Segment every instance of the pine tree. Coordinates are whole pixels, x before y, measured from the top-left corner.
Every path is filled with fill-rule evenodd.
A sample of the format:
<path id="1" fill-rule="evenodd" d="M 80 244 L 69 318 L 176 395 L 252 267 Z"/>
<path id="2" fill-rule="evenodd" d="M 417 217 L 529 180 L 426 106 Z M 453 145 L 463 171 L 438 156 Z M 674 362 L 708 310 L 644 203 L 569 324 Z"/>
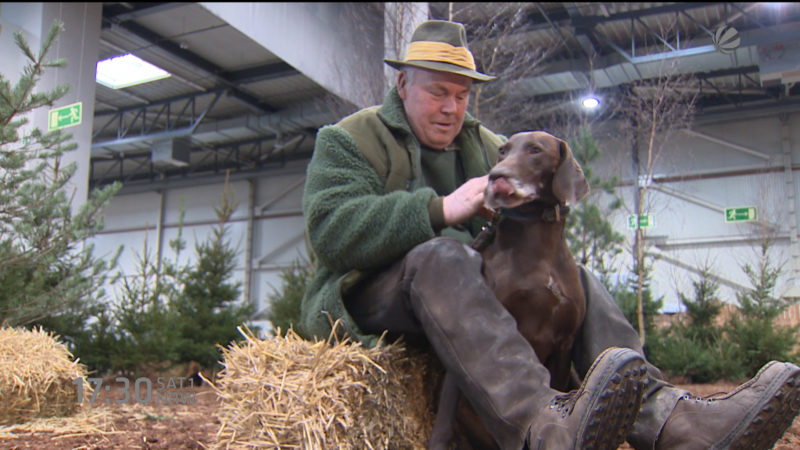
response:
<path id="1" fill-rule="evenodd" d="M 719 283 L 713 280 L 710 266 L 707 264 L 700 269 L 700 278 L 692 282 L 694 293 L 693 299 L 682 292 L 678 293 L 682 303 L 687 309 L 687 321 L 673 323 L 650 347 L 649 357 L 651 361 L 668 374 L 688 377 L 690 382 L 699 383 L 711 382 L 722 378 L 737 379 L 743 375 L 736 370 L 736 366 L 729 363 L 734 350 L 733 346 L 723 338 L 722 327 L 715 322 L 723 306 L 717 296 Z"/>
<path id="2" fill-rule="evenodd" d="M 25 139 L 20 139 L 20 128 L 27 124 L 26 114 L 38 108 L 51 105 L 69 91 L 69 85 L 60 85 L 48 92 L 35 92 L 35 88 L 46 69 L 66 66 L 64 59 L 46 61 L 47 55 L 64 25 L 56 21 L 43 40 L 39 53 L 35 55 L 20 32 L 14 34 L 15 42 L 28 60 L 18 81 L 14 86 L 0 73 L 0 324 L 21 326 L 39 323 L 61 334 L 68 343 L 74 343 L 90 316 L 97 312 L 97 306 L 107 274 L 116 261 L 116 255 L 107 260 L 93 256 L 93 246 L 85 241 L 102 228 L 101 211 L 121 186 L 117 183 L 92 192 L 88 200 L 73 211 L 71 197 L 65 188 L 77 169 L 76 163 L 63 164 L 62 155 L 77 148 L 70 134 L 59 131 L 43 132 L 37 128 L 31 129 Z"/>
<path id="3" fill-rule="evenodd" d="M 792 353 L 797 341 L 799 326 L 777 325 L 774 320 L 793 303 L 787 299 L 772 297 L 781 271 L 780 267 L 776 267 L 771 260 L 769 253 L 771 242 L 765 238 L 760 247 L 758 267 L 746 263 L 742 267 L 751 284 L 752 288 L 736 294 L 739 305 L 740 317 L 735 315 L 727 322 L 726 331 L 729 339 L 738 349 L 738 364 L 746 370 L 748 376 L 752 376 L 758 369 L 771 360 L 797 360 L 798 355 Z"/>
<path id="4" fill-rule="evenodd" d="M 694 291 L 694 298 L 690 298 L 682 292 L 678 293 L 681 302 L 687 309 L 688 321 L 686 332 L 689 338 L 709 348 L 715 346 L 721 336 L 721 327 L 715 324 L 715 320 L 719 315 L 722 309 L 722 304 L 717 297 L 719 283 L 713 280 L 710 266 L 707 264 L 700 268 L 700 278 L 692 283 Z"/>
<path id="5" fill-rule="evenodd" d="M 110 369 L 132 376 L 139 376 L 166 368 L 169 362 L 176 358 L 175 344 L 179 334 L 175 327 L 176 317 L 169 307 L 169 300 L 177 290 L 177 280 L 173 277 L 168 278 L 154 261 L 145 238 L 142 254 L 137 255 L 137 273 L 121 276 L 122 282 L 112 306 L 109 323 L 113 325 L 113 329 L 103 347 L 110 349 Z"/>
<path id="6" fill-rule="evenodd" d="M 292 329 L 299 334 L 304 335 L 300 328 L 301 302 L 308 284 L 312 280 L 313 268 L 310 262 L 304 259 L 298 259 L 290 267 L 283 270 L 281 274 L 281 286 L 280 290 L 273 288 L 273 292 L 269 297 L 269 312 L 267 317 L 275 331 L 280 330 L 280 335 L 284 337 L 288 330 Z"/>
<path id="7" fill-rule="evenodd" d="M 614 230 L 612 225 L 607 219 L 611 213 L 621 207 L 621 201 L 615 194 L 615 187 L 618 182 L 617 175 L 605 180 L 595 175 L 591 164 L 601 155 L 602 151 L 592 135 L 590 127 L 583 126 L 578 129 L 578 135 L 570 146 L 575 157 L 581 166 L 591 188 L 589 196 L 573 208 L 568 216 L 566 233 L 570 248 L 578 263 L 586 266 L 588 270 L 597 275 L 608 289 L 609 283 L 610 262 L 617 255 L 621 253 L 624 236 Z M 614 197 L 607 206 L 602 206 L 597 202 L 602 192 Z"/>
<path id="8" fill-rule="evenodd" d="M 185 247 L 182 234 L 185 211 L 181 208 L 179 216 L 178 236 L 168 243 L 175 253 L 174 261 L 154 258 L 145 235 L 142 252 L 136 255 L 136 271 L 128 274 L 117 273 L 116 280 L 121 280 L 112 302 L 97 315 L 97 320 L 89 326 L 90 339 L 80 342 L 75 353 L 90 368 L 100 373 L 117 372 L 132 376 L 151 375 L 168 368 L 178 357 L 178 344 L 180 335 L 176 327 L 179 317 L 172 307 L 172 300 L 180 294 L 188 266 L 180 264 L 180 253 Z"/>
<path id="9" fill-rule="evenodd" d="M 182 290 L 174 300 L 172 306 L 177 316 L 176 326 L 179 335 L 176 346 L 177 354 L 176 362 L 196 361 L 203 367 L 210 368 L 216 366 L 221 356 L 218 345 L 227 345 L 241 337 L 236 328 L 244 322 L 254 313 L 254 306 L 250 303 L 237 303 L 242 283 L 229 281 L 235 268 L 237 252 L 231 246 L 227 238 L 228 230 L 227 224 L 236 208 L 226 180 L 223 196 L 220 206 L 214 209 L 219 223 L 214 230 L 212 239 L 195 245 L 196 264 L 187 271 L 182 280 Z"/>
<path id="10" fill-rule="evenodd" d="M 641 280 L 642 290 L 642 295 L 644 314 L 644 323 L 641 327 L 648 336 L 654 336 L 656 331 L 655 322 L 655 317 L 659 315 L 660 311 L 663 306 L 663 296 L 654 300 L 650 285 L 650 276 L 652 268 L 645 260 L 645 265 L 640 272 L 636 267 L 631 268 L 631 272 L 632 276 L 626 282 L 617 284 L 612 288 L 611 292 L 622 312 L 634 328 L 640 330 L 638 308 L 639 275 L 641 272 L 643 279 Z M 649 355 L 651 344 L 657 344 L 654 338 L 652 343 L 649 339 L 644 348 L 645 352 Z"/>

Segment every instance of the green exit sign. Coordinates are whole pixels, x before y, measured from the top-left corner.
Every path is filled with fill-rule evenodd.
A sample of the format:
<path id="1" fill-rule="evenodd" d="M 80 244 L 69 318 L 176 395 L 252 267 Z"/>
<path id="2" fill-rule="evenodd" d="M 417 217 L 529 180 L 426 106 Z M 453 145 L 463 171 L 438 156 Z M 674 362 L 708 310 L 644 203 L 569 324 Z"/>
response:
<path id="1" fill-rule="evenodd" d="M 654 215 L 650 214 L 640 215 L 637 228 L 637 224 L 636 215 L 628 215 L 628 229 L 645 228 L 650 228 L 655 226 L 655 219 Z"/>
<path id="2" fill-rule="evenodd" d="M 78 125 L 81 123 L 82 111 L 82 102 L 76 103 L 55 109 L 49 111 L 48 118 L 48 130 L 51 131 Z"/>
<path id="3" fill-rule="evenodd" d="M 732 222 L 739 222 L 752 221 L 757 220 L 757 207 L 752 206 L 748 207 L 726 208 L 725 211 L 725 222 L 729 223 Z"/>

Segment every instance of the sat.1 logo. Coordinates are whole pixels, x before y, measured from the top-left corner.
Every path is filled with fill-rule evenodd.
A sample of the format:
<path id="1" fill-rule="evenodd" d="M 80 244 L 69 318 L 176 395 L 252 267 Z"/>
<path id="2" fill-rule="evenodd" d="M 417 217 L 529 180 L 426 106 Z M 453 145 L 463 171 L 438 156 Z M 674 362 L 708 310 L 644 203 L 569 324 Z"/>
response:
<path id="1" fill-rule="evenodd" d="M 716 50 L 724 54 L 731 54 L 740 46 L 741 40 L 738 31 L 731 26 L 727 25 L 718 28 L 712 37 L 712 42 Z"/>

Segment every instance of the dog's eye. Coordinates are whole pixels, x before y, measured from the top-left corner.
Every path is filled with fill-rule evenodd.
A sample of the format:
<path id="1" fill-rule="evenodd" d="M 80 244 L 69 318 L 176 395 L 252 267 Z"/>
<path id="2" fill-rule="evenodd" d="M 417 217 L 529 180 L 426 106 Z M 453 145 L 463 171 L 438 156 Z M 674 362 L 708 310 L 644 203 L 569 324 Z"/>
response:
<path id="1" fill-rule="evenodd" d="M 526 145 L 525 148 L 526 152 L 534 154 L 539 153 L 542 151 L 540 147 L 535 145 Z"/>
<path id="2" fill-rule="evenodd" d="M 501 146 L 503 147 L 499 147 L 498 150 L 499 155 L 504 156 L 506 154 L 506 150 L 507 151 L 505 146 Z"/>

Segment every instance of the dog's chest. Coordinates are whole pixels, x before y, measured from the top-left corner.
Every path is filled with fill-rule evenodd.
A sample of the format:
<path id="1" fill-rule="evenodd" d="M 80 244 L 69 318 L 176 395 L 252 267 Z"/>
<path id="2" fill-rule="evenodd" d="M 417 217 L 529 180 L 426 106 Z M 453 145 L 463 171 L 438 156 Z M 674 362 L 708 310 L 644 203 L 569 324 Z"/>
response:
<path id="1" fill-rule="evenodd" d="M 494 291 L 499 300 L 509 309 L 528 311 L 521 316 L 536 315 L 540 317 L 551 317 L 546 322 L 552 321 L 552 316 L 560 314 L 568 314 L 575 317 L 576 321 L 581 321 L 585 312 L 585 303 L 582 289 L 579 282 L 575 282 L 577 277 L 566 277 L 550 268 L 543 268 L 539 270 L 534 270 L 530 272 L 523 278 L 515 276 L 506 277 L 500 276 L 494 280 Z"/>
<path id="2" fill-rule="evenodd" d="M 557 259 L 545 257 L 533 259 L 529 255 L 521 260 L 515 252 L 499 252 L 486 256 L 486 274 L 498 299 L 517 321 L 519 330 L 536 347 L 548 347 L 561 342 L 571 345 L 572 339 L 582 324 L 585 314 L 585 300 L 577 269 L 570 254 L 568 263 L 561 263 Z"/>

